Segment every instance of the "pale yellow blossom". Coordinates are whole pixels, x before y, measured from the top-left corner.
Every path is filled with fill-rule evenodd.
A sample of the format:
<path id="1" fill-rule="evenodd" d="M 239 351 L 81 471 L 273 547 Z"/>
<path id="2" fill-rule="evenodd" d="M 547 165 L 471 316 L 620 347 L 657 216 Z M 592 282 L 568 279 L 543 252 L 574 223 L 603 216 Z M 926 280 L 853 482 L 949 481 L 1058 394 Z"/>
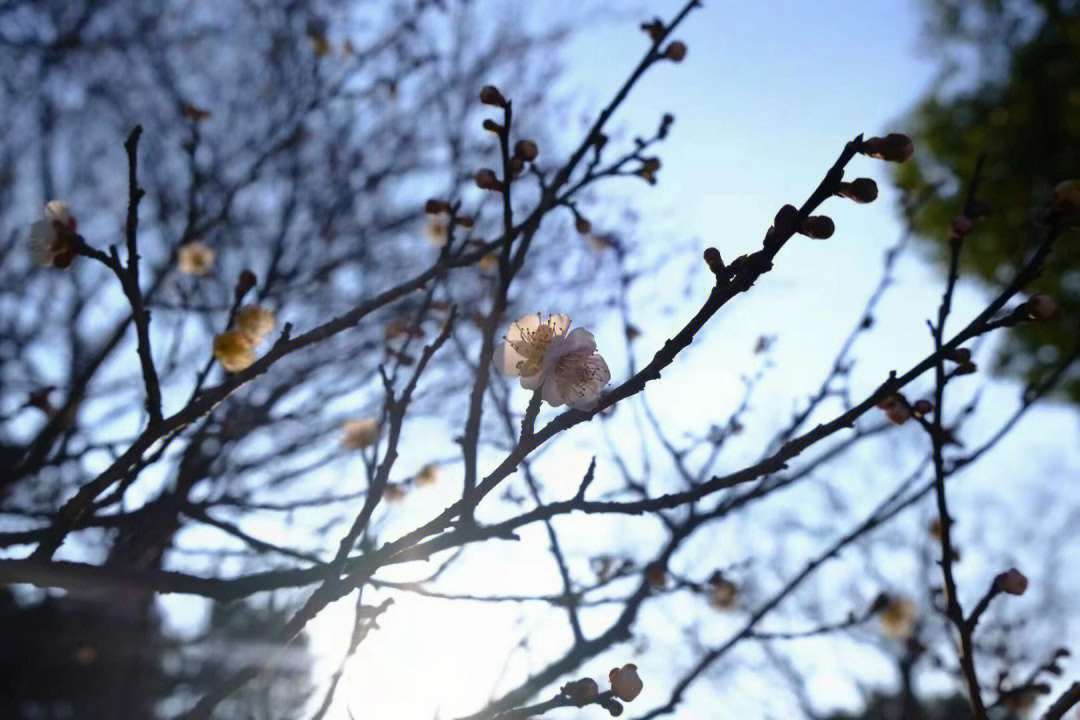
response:
<path id="1" fill-rule="evenodd" d="M 230 330 L 216 336 L 213 345 L 214 356 L 228 372 L 237 372 L 245 369 L 254 363 L 255 359 L 254 348 L 256 344 L 251 337 L 244 333 L 236 330 Z"/>
<path id="2" fill-rule="evenodd" d="M 362 418 L 348 421 L 344 423 L 341 441 L 342 446 L 351 449 L 359 449 L 367 447 L 375 443 L 378 438 L 379 430 L 377 421 L 371 418 Z"/>
<path id="3" fill-rule="evenodd" d="M 200 241 L 194 241 L 181 246 L 177 252 L 177 268 L 183 274 L 200 276 L 208 273 L 214 262 L 216 256 L 213 250 Z"/>
<path id="4" fill-rule="evenodd" d="M 276 319 L 275 314 L 269 309 L 259 305 L 249 305 L 240 309 L 236 316 L 235 328 L 252 338 L 257 344 L 262 342 L 275 327 Z"/>

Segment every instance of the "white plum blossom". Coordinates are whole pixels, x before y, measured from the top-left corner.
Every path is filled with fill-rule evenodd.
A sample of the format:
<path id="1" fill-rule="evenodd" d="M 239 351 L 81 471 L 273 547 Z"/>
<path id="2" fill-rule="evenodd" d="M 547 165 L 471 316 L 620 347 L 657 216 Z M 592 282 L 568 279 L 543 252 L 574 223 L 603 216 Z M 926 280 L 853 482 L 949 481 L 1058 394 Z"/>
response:
<path id="1" fill-rule="evenodd" d="M 542 399 L 555 407 L 565 404 L 574 409 L 589 410 L 600 397 L 600 393 L 610 380 L 610 372 L 605 361 L 596 351 L 595 339 L 589 331 L 579 327 L 569 332 L 570 318 L 567 314 L 550 315 L 546 321 L 537 313 L 524 316 L 510 326 L 504 343 L 497 348 L 495 360 L 498 368 L 507 375 L 519 377 L 523 388 L 541 392 Z"/>
<path id="2" fill-rule="evenodd" d="M 33 224 L 30 230 L 30 236 L 33 255 L 37 263 L 44 266 L 53 266 L 63 268 L 69 267 L 77 253 L 77 246 L 73 241 L 76 230 L 76 220 L 71 214 L 66 202 L 59 200 L 52 200 L 45 205 L 44 219 Z"/>

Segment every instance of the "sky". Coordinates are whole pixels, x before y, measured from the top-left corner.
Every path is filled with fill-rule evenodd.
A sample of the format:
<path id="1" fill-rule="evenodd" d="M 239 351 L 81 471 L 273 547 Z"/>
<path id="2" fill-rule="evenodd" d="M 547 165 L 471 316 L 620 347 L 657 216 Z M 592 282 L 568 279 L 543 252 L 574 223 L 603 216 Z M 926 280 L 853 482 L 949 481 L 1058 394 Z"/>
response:
<path id="1" fill-rule="evenodd" d="M 646 252 L 682 243 L 697 248 L 679 271 L 700 272 L 700 249 L 714 244 L 727 260 L 756 248 L 782 203 L 801 204 L 851 137 L 884 133 L 933 83 L 937 66 L 920 39 L 921 17 L 918 2 L 706 2 L 676 33 L 690 48 L 684 63 L 660 65 L 648 73 L 613 121 L 629 135 L 651 133 L 664 111 L 677 117 L 669 138 L 659 149 L 663 164 L 656 187 L 629 181 L 608 186 L 607 194 L 621 198 L 640 215 L 640 233 L 648 236 Z M 776 333 L 775 363 L 788 369 L 767 385 L 756 411 L 764 426 L 783 420 L 815 387 L 879 277 L 882 254 L 901 235 L 885 167 L 866 158 L 856 158 L 851 172 L 877 178 L 883 194 L 869 207 L 834 201 L 826 207 L 838 230 L 829 242 L 791 242 L 772 272 L 703 333 L 704 351 L 680 359 L 681 370 L 647 395 L 656 406 L 679 409 L 662 417 L 672 435 L 701 429 L 715 407 L 738 401 L 743 375 L 753 370 L 752 346 L 759 335 Z M 451 608 L 410 599 L 395 609 L 347 667 L 342 703 L 360 718 L 451 717 L 476 709 L 477 701 L 531 662 L 515 645 L 522 623 L 515 607 L 463 603 Z M 562 57 L 565 69 L 552 91 L 574 98 L 579 107 L 599 107 L 621 83 L 646 46 L 638 24 L 654 14 L 668 19 L 683 3 L 615 4 L 615 12 L 575 33 Z M 941 274 L 914 252 L 898 267 L 898 286 L 882 311 L 894 328 L 858 353 L 868 370 L 853 383 L 869 392 L 892 369 L 901 369 L 926 354 L 929 341 L 924 324 L 940 302 Z M 1031 456 L 1049 458 L 1060 473 L 1080 468 L 1076 447 L 1077 421 L 1069 408 L 1051 407 L 1025 422 L 1019 437 L 995 453 L 996 476 L 982 477 L 983 487 L 957 486 L 973 504 L 981 493 L 1002 493 L 1015 511 L 1038 513 L 1037 502 L 1008 481 L 1029 469 Z M 852 657 L 820 643 L 806 645 L 805 661 L 826 658 L 808 674 L 810 695 L 820 709 L 857 704 L 859 694 L 842 665 Z M 718 698 L 735 717 L 763 717 L 763 699 L 777 692 L 748 675 L 735 690 L 716 682 L 716 695 L 693 693 L 675 718 L 713 716 Z M 639 302 L 651 294 L 663 299 L 655 317 L 642 317 L 643 347 L 659 347 L 667 330 L 697 307 L 701 297 L 672 297 L 663 282 L 639 286 Z M 551 580 L 551 567 L 496 548 L 485 567 L 499 567 L 499 580 L 518 589 Z M 339 647 L 350 610 L 341 602 L 311 627 L 314 647 Z M 956 301 L 957 317 L 971 316 L 987 290 L 962 282 Z M 649 667 L 643 706 L 665 699 L 665 668 Z M 863 675 L 887 685 L 891 667 L 878 656 L 863 654 Z M 588 463 L 587 442 L 568 440 L 559 461 L 574 467 Z M 990 392 L 990 404 L 1006 412 L 1018 388 L 1006 381 Z M 595 328 L 600 347 L 620 342 L 618 326 Z M 672 620 L 644 616 L 643 629 L 662 636 Z M 537 5 L 538 18 L 569 9 L 570 3 Z M 1010 521 L 992 509 L 978 527 Z M 971 564 L 959 571 L 965 577 L 984 575 L 991 570 Z M 730 626 L 718 621 L 705 635 L 721 639 Z M 530 616 L 531 628 L 542 640 L 545 620 Z M 588 553 L 588 545 L 569 538 L 570 552 Z M 585 670 L 602 678 L 604 660 Z M 752 320 L 738 311 L 753 301 Z M 914 434 L 897 441 L 913 448 Z M 632 541 L 648 544 L 648 532 Z"/>
<path id="2" fill-rule="evenodd" d="M 919 1 L 751 2 L 705 0 L 674 35 L 688 44 L 688 56 L 681 64 L 663 63 L 650 71 L 612 122 L 628 136 L 651 133 L 665 111 L 677 117 L 669 137 L 659 149 L 663 164 L 656 187 L 628 179 L 604 186 L 590 212 L 598 228 L 628 205 L 638 214 L 643 268 L 683 248 L 667 269 L 691 282 L 691 293 L 673 292 L 668 270 L 642 281 L 633 291 L 644 348 L 655 348 L 697 307 L 707 287 L 699 252 L 715 245 L 726 261 L 756 248 L 781 204 L 801 204 L 851 137 L 885 132 L 932 85 L 937 66 L 920 39 Z M 883 194 L 870 206 L 832 200 L 825 210 L 837 223 L 836 235 L 826 243 L 797 238 L 785 248 L 774 270 L 707 327 L 698 344 L 658 386 L 645 392 L 672 436 L 699 431 L 740 400 L 743 378 L 758 366 L 752 349 L 760 335 L 777 335 L 772 361 L 782 369 L 762 385 L 749 438 L 783 421 L 819 382 L 878 279 L 882 254 L 901 234 L 885 166 L 866 158 L 855 158 L 851 173 L 877 178 Z M 332 719 L 391 720 L 461 716 L 539 665 L 545 651 L 556 651 L 565 640 L 560 615 L 507 604 L 437 603 L 403 595 L 347 665 Z M 957 486 L 958 507 L 976 506 L 984 493 L 1003 498 L 964 530 L 1005 555 L 1015 537 L 995 537 L 992 528 L 1014 522 L 1009 513 L 1046 520 L 1029 539 L 1033 548 L 1049 540 L 1040 534 L 1065 523 L 1053 493 L 1028 494 L 1013 480 L 1030 476 L 1033 459 L 1045 472 L 1071 478 L 1080 466 L 1080 429 L 1073 409 L 1051 406 L 1034 414 L 993 456 L 992 471 Z M 538 25 L 575 14 L 591 18 L 574 32 L 560 58 L 565 71 L 553 80 L 552 92 L 580 110 L 604 104 L 637 62 L 647 43 L 637 25 L 653 15 L 669 18 L 683 3 L 669 0 L 636 3 L 609 0 L 599 16 L 585 3 L 550 0 L 531 5 L 524 17 Z M 915 251 L 899 265 L 896 289 L 882 307 L 890 329 L 860 348 L 854 387 L 869 392 L 888 374 L 926 355 L 930 343 L 924 324 L 940 302 L 941 274 Z M 481 588 L 476 573 L 502 592 L 544 592 L 557 580 L 540 529 L 533 529 L 520 544 L 495 544 L 479 551 L 468 574 L 447 578 L 446 589 Z M 809 642 L 802 655 L 811 698 L 819 709 L 856 705 L 859 695 L 845 664 L 858 657 L 863 679 L 887 684 L 891 667 L 879 655 Z M 681 707 L 675 718 L 713 717 L 718 706 L 736 717 L 762 718 L 764 706 L 781 713 L 792 702 L 751 672 L 738 675 L 737 688 L 718 677 Z M 353 595 L 310 623 L 310 640 L 318 662 L 312 677 L 323 680 L 335 670 L 351 630 Z M 571 493 L 589 461 L 595 434 L 585 429 L 565 439 L 538 466 L 557 469 L 547 490 L 559 498 Z M 724 561 L 735 562 L 782 540 L 763 536 L 755 520 L 732 524 L 699 540 Z M 597 518 L 586 532 L 564 533 L 568 554 L 585 559 L 597 535 L 631 550 L 660 541 L 656 528 L 635 526 L 631 532 Z M 664 699 L 680 655 L 673 641 L 667 667 L 654 654 L 640 664 L 647 688 L 627 716 Z M 173 595 L 162 600 L 176 629 L 188 632 L 204 606 Z M 662 646 L 680 620 L 650 609 L 638 629 Z M 409 517 L 428 517 L 455 491 L 448 482 L 425 497 L 406 499 Z M 956 298 L 956 316 L 971 316 L 987 290 L 964 281 Z M 706 617 L 698 629 L 711 641 L 721 642 L 739 618 Z M 987 392 L 988 404 L 1007 412 L 1017 393 L 1016 385 L 1003 381 Z M 874 476 L 864 470 L 850 481 L 868 493 L 853 498 L 853 514 L 876 499 Z M 600 349 L 621 345 L 619 325 L 600 319 L 594 329 Z M 407 431 L 402 454 L 427 442 L 427 426 Z M 917 433 L 906 427 L 896 435 L 897 452 L 917 447 Z M 964 582 L 984 577 L 992 570 L 970 562 L 958 569 Z M 607 655 L 583 670 L 601 680 L 612 663 Z M 556 118 L 570 144 L 582 128 L 573 119 Z M 761 450 L 750 441 L 729 463 L 751 460 Z M 287 532 L 279 527 L 245 525 L 257 537 Z M 898 581 L 913 574 L 909 564 L 885 569 Z M 805 548 L 792 548 L 790 568 L 804 562 Z M 529 653 L 517 646 L 526 630 L 534 640 Z M 184 540 L 204 547 L 203 535 L 188 533 Z M 1075 620 L 1061 635 L 1080 639 Z M 612 360 L 614 381 L 627 371 Z"/>

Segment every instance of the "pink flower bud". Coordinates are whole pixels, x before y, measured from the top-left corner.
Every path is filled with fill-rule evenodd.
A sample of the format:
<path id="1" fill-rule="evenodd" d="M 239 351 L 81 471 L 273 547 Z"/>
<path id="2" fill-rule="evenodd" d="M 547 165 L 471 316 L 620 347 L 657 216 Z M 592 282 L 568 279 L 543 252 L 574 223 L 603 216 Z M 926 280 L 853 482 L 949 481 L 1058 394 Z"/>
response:
<path id="1" fill-rule="evenodd" d="M 1056 313 L 1057 309 L 1056 301 L 1049 295 L 1040 293 L 1032 296 L 1024 303 L 1024 308 L 1028 315 L 1031 319 L 1040 321 L 1049 319 Z"/>
<path id="2" fill-rule="evenodd" d="M 525 139 L 517 142 L 514 149 L 514 155 L 526 162 L 531 162 L 535 160 L 538 154 L 538 146 L 534 141 Z"/>
<path id="3" fill-rule="evenodd" d="M 878 195 L 878 188 L 876 182 L 869 178 L 858 178 L 850 182 L 841 182 L 838 189 L 837 194 L 862 204 L 869 203 L 875 200 Z"/>
<path id="4" fill-rule="evenodd" d="M 1012 568 L 996 576 L 995 585 L 999 591 L 1009 594 L 1019 596 L 1024 594 L 1028 586 L 1028 578 L 1016 568 Z"/>
<path id="5" fill-rule="evenodd" d="M 674 41 L 668 46 L 664 52 L 664 56 L 668 59 L 676 63 L 680 62 L 685 58 L 687 51 L 687 47 L 685 43 L 681 41 Z"/>
<path id="6" fill-rule="evenodd" d="M 827 239 L 832 236 L 835 230 L 835 225 L 831 218 L 824 216 L 811 216 L 804 220 L 800 229 L 800 233 L 815 239 Z"/>
<path id="7" fill-rule="evenodd" d="M 612 692 L 615 697 L 626 702 L 630 702 L 636 698 L 643 688 L 643 682 L 638 675 L 636 664 L 627 664 L 620 668 L 612 669 L 609 674 L 609 680 Z"/>
<path id="8" fill-rule="evenodd" d="M 496 87 L 489 85 L 482 88 L 480 95 L 480 101 L 484 104 L 501 108 L 505 108 L 507 104 L 506 100 Z"/>

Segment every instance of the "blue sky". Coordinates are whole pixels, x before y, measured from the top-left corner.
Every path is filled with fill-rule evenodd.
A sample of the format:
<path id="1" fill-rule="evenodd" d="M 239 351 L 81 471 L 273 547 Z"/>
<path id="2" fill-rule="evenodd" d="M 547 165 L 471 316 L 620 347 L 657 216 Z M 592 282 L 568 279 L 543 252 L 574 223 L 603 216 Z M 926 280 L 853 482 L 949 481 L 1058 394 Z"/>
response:
<path id="1" fill-rule="evenodd" d="M 664 162 L 655 188 L 629 179 L 604 186 L 593 209 L 602 228 L 606 197 L 617 210 L 628 205 L 640 214 L 641 265 L 669 254 L 672 245 L 693 250 L 671 261 L 680 279 L 701 271 L 700 250 L 714 244 L 727 260 L 756 248 L 780 205 L 804 201 L 850 137 L 885 132 L 932 84 L 937 66 L 920 39 L 921 9 L 918 2 L 706 2 L 676 33 L 690 48 L 684 63 L 658 65 L 637 87 L 612 124 L 627 136 L 651 134 L 664 111 L 677 115 L 671 135 L 658 152 Z M 849 173 L 877 178 L 883 195 L 869 207 L 834 199 L 824 209 L 837 223 L 837 234 L 827 243 L 798 239 L 785 248 L 774 270 L 709 325 L 696 348 L 646 394 L 671 436 L 701 431 L 740 396 L 742 377 L 758 366 L 752 349 L 759 334 L 777 334 L 774 360 L 779 369 L 762 385 L 745 449 L 728 462 L 750 461 L 760 449 L 752 438 L 783 421 L 820 380 L 879 277 L 882 254 L 901 234 L 886 166 L 857 157 Z M 447 610 L 408 600 L 397 608 L 347 671 L 352 706 L 373 717 L 453 715 L 474 709 L 476 700 L 539 664 L 512 649 L 523 627 L 541 635 L 532 647 L 542 656 L 547 622 L 560 643 L 559 617 L 527 613 L 524 622 L 511 607 L 474 604 Z M 955 483 L 957 512 L 980 509 L 961 523 L 963 543 L 978 538 L 990 555 L 1034 567 L 1048 537 L 1025 529 L 1029 551 L 1017 545 L 1017 536 L 999 531 L 1021 517 L 1045 517 L 1047 529 L 1066 522 L 1054 485 L 1031 493 L 1032 476 L 1070 476 L 1079 466 L 1076 414 L 1069 408 L 1051 406 L 1028 417 L 1016 436 L 994 452 L 991 469 Z M 566 70 L 552 92 L 574 98 L 573 107 L 596 109 L 621 84 L 647 44 L 637 24 L 655 14 L 668 19 L 683 3 L 606 3 L 614 12 L 597 25 L 583 26 L 562 56 Z M 859 348 L 860 369 L 852 376 L 854 392 L 870 392 L 887 374 L 923 357 L 930 346 L 925 324 L 940 302 L 941 274 L 914 251 L 897 268 L 897 286 L 881 308 L 882 327 Z M 809 682 L 809 694 L 819 710 L 858 703 L 856 681 L 889 686 L 892 671 L 886 659 L 858 644 L 808 642 L 798 659 Z M 717 702 L 735 717 L 790 716 L 792 700 L 752 672 L 727 683 L 719 676 L 691 695 L 676 717 L 714 716 Z M 707 280 L 684 297 L 666 272 L 637 286 L 643 354 L 651 352 L 698 306 Z M 843 480 L 856 518 L 923 448 L 917 430 L 898 428 L 884 455 L 862 455 Z M 536 556 L 522 551 L 530 542 L 486 549 L 482 567 L 500 567 L 498 591 L 538 591 L 554 580 L 542 537 L 535 537 Z M 667 607 L 644 612 L 638 629 L 661 648 L 673 636 L 670 666 L 649 655 L 639 663 L 650 678 L 630 717 L 663 700 L 680 657 L 677 626 Z M 768 535 L 769 520 L 755 517 L 708 534 L 698 543 L 729 562 L 786 542 Z M 625 527 L 593 518 L 588 531 L 563 536 L 572 556 L 586 557 L 599 537 L 620 538 L 628 553 L 658 541 L 656 527 Z M 583 429 L 562 441 L 552 460 L 571 485 L 589 458 L 594 435 Z M 986 416 L 973 421 L 973 437 L 988 430 L 1014 406 L 1018 387 L 1002 381 L 986 391 Z M 885 581 L 919 592 L 912 558 L 881 560 Z M 958 568 L 962 592 L 974 593 L 996 569 L 974 558 Z M 987 290 L 964 281 L 957 292 L 956 317 L 971 316 Z M 349 609 L 339 606 L 340 615 L 319 620 L 313 629 L 316 648 L 331 644 Z M 722 617 L 697 626 L 703 637 L 718 643 L 736 625 Z M 533 7 L 542 22 L 583 7 L 554 1 Z M 600 348 L 620 345 L 620 328 L 600 320 L 595 330 Z M 913 512 L 900 524 L 911 533 L 926 523 L 929 507 Z M 410 692 L 402 673 L 430 679 L 429 692 Z M 1045 597 L 1015 606 L 1026 613 L 1048 607 Z M 599 678 L 611 664 L 605 657 L 584 669 Z M 805 561 L 804 548 L 792 545 L 790 569 Z M 463 575 L 459 587 L 476 589 L 476 576 Z M 926 690 L 949 688 L 940 678 L 926 682 Z M 576 117 L 562 123 L 573 143 Z M 556 496 L 574 491 L 569 486 L 545 488 Z M 809 493 L 790 500 L 813 504 L 819 500 Z M 461 668 L 461 647 L 469 648 L 467 669 Z M 626 371 L 613 361 L 614 382 Z M 959 406 L 967 391 L 956 391 L 953 402 Z M 1063 633 L 1077 637 L 1075 620 Z M 674 613 L 693 611 L 676 603 Z"/>

